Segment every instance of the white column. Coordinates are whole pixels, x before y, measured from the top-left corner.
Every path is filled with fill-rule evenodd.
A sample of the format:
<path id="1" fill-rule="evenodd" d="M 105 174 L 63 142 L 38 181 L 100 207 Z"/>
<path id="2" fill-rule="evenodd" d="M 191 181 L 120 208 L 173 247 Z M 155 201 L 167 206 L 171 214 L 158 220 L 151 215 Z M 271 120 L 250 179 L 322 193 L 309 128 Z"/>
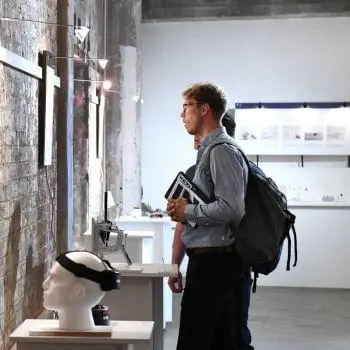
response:
<path id="1" fill-rule="evenodd" d="M 121 101 L 122 133 L 122 177 L 123 199 L 123 214 L 127 216 L 134 207 L 140 207 L 141 203 L 141 123 L 140 116 L 141 92 L 139 86 L 139 64 L 137 48 L 130 46 L 121 46 Z"/>

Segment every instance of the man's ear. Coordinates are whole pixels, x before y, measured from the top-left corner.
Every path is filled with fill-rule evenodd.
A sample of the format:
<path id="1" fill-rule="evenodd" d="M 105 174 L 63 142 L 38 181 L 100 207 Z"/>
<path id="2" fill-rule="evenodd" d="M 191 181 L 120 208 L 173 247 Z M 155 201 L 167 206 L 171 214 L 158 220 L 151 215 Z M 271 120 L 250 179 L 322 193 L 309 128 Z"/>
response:
<path id="1" fill-rule="evenodd" d="M 208 104 L 206 103 L 205 103 L 201 106 L 202 110 L 202 115 L 206 115 L 209 111 L 209 107 L 210 108 Z"/>
<path id="2" fill-rule="evenodd" d="M 85 294 L 86 292 L 85 287 L 84 285 L 79 283 L 75 283 L 72 287 L 70 291 L 70 296 L 69 294 L 70 301 L 71 301 L 82 298 Z"/>

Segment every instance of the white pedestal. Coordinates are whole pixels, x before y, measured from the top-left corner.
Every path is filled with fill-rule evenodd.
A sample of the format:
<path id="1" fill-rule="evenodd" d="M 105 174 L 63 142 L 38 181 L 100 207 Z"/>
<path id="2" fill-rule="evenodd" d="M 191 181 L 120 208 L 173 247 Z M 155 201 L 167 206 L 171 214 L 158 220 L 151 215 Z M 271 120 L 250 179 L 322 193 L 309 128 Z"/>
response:
<path id="1" fill-rule="evenodd" d="M 142 255 L 139 257 L 139 261 L 134 262 L 151 263 L 163 263 L 163 259 L 167 263 L 171 263 L 171 249 L 173 236 L 172 223 L 169 217 L 158 218 L 140 217 L 121 216 L 116 221 L 116 225 L 121 229 L 126 231 L 147 232 L 153 232 L 153 248 L 151 253 L 141 253 L 145 256 L 141 262 Z"/>
<path id="2" fill-rule="evenodd" d="M 83 336 L 71 336 L 64 332 L 64 335 L 54 336 L 44 335 L 48 331 L 52 330 L 56 333 L 60 331 L 58 328 L 58 320 L 27 319 L 10 335 L 10 339 L 16 343 L 16 350 L 86 350 L 132 350 L 136 346 L 144 344 L 148 344 L 151 340 L 153 325 L 152 321 L 145 322 L 135 321 L 111 321 L 111 329 L 112 333 L 111 337 L 105 336 L 93 336 L 87 331 Z M 43 331 L 43 335 L 31 335 L 31 331 L 37 334 Z"/>
<path id="3" fill-rule="evenodd" d="M 174 232 L 173 228 L 174 224 L 169 217 L 157 218 L 142 217 L 121 216 L 116 221 L 116 225 L 121 229 L 132 232 L 154 232 L 152 239 L 142 239 L 142 250 L 137 257 L 134 256 L 133 262 L 147 264 L 164 264 L 162 263 L 170 264 L 171 260 L 173 236 Z M 163 326 L 165 330 L 166 322 L 172 322 L 172 293 L 167 284 L 167 279 L 163 279 L 163 290 L 164 314 L 163 316 L 164 322 Z M 128 239 L 128 245 L 133 243 Z M 116 260 L 110 259 L 114 262 Z"/>
<path id="4" fill-rule="evenodd" d="M 154 321 L 154 327 L 153 334 L 150 344 L 145 344 L 135 345 L 135 350 L 164 350 L 163 327 L 163 278 L 177 274 L 177 265 L 149 264 L 144 264 L 136 265 L 130 269 L 126 264 L 112 264 L 121 272 L 121 289 L 106 293 L 105 297 L 102 299 L 101 304 L 108 306 L 110 310 L 111 319 L 127 320 L 131 320 L 135 319 L 143 321 Z M 142 271 L 136 268 L 137 266 L 141 267 Z"/>

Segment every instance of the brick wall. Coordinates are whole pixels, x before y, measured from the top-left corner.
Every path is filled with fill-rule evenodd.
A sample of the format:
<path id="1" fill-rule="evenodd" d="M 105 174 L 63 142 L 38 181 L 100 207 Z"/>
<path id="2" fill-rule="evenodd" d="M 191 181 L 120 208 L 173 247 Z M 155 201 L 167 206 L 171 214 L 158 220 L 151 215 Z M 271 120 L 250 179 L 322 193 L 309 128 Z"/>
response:
<path id="1" fill-rule="evenodd" d="M 57 186 L 56 134 L 53 143 L 53 165 L 46 170 L 39 167 L 39 119 L 38 115 L 39 81 L 0 63 L 0 326 L 3 336 L 0 336 L 0 349 L 7 349 L 12 345 L 8 340 L 9 334 L 26 318 L 35 316 L 42 311 L 42 284 L 55 256 L 55 247 L 53 238 L 56 234 Z M 103 159 L 96 156 L 96 114 L 98 107 L 91 100 L 99 84 L 75 82 L 74 87 L 74 198 L 74 222 L 75 246 L 80 248 L 80 237 L 90 223 L 91 216 L 102 214 L 103 177 Z M 57 49 L 56 26 L 23 22 L 0 22 L 0 45 L 32 62 L 38 62 L 39 51 L 47 50 L 56 55 Z M 104 57 L 104 1 L 86 0 L 74 0 L 76 24 L 90 25 L 92 29 L 87 40 L 76 48 L 76 53 L 89 57 Z M 55 23 L 57 20 L 58 0 L 0 0 L 0 16 L 31 19 Z M 95 80 L 103 79 L 103 72 L 98 71 L 98 62 L 88 61 L 88 66 L 75 65 L 74 74 L 78 77 Z M 104 111 L 99 111 L 102 118 Z M 54 124 L 54 135 L 57 130 Z"/>
<path id="2" fill-rule="evenodd" d="M 1 349 L 9 348 L 8 335 L 21 323 L 24 318 L 36 316 L 42 309 L 42 282 L 51 263 L 54 249 L 52 237 L 55 233 L 56 189 L 56 150 L 54 137 L 53 164 L 46 171 L 38 167 L 38 107 L 39 81 L 0 63 L 0 262 L 0 325 L 2 332 Z M 55 26 L 22 22 L 0 22 L 0 44 L 9 50 L 33 62 L 38 62 L 39 51 L 46 50 L 56 53 L 56 30 Z M 0 15 L 18 18 L 27 18 L 51 22 L 57 22 L 57 0 L 1 0 L 0 5 Z"/>

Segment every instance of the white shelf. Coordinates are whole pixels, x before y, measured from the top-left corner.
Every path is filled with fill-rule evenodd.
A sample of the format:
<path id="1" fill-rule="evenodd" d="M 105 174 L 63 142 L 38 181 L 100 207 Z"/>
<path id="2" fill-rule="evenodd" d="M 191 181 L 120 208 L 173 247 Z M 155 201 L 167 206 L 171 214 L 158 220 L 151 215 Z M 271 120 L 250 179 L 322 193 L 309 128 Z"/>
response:
<path id="1" fill-rule="evenodd" d="M 320 207 L 333 208 L 331 207 L 337 208 L 341 207 L 346 208 L 350 208 L 350 203 L 346 203 L 326 202 L 288 202 L 288 206 L 289 208 L 298 207 Z"/>

